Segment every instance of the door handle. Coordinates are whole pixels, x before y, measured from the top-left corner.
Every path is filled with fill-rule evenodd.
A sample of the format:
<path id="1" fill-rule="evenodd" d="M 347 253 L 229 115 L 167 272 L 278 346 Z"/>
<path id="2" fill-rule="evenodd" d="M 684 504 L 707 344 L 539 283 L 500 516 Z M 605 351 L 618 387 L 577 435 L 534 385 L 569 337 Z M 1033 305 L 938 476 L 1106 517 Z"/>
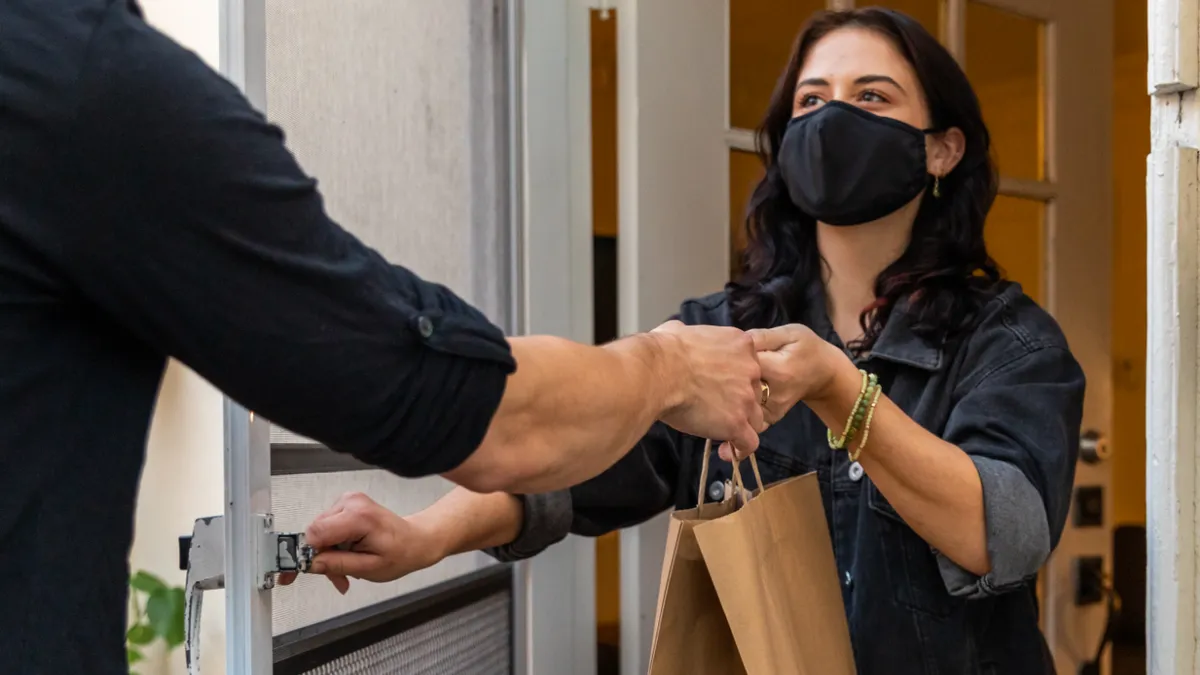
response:
<path id="1" fill-rule="evenodd" d="M 196 519 L 192 535 L 179 537 L 180 570 L 186 571 L 185 594 L 185 660 L 188 675 L 200 675 L 200 623 L 204 591 L 221 589 L 225 588 L 225 558 L 224 515 Z M 255 516 L 266 539 L 263 549 L 268 554 L 261 563 L 262 581 L 259 590 L 266 590 L 274 587 L 274 575 L 283 572 L 309 572 L 316 551 L 306 544 L 304 533 L 279 533 L 271 531 L 274 518 L 269 514 Z"/>
<path id="2" fill-rule="evenodd" d="M 1110 444 L 1106 436 L 1094 429 L 1087 429 L 1081 435 L 1079 449 L 1079 459 L 1086 464 L 1094 465 L 1109 458 L 1111 454 Z"/>

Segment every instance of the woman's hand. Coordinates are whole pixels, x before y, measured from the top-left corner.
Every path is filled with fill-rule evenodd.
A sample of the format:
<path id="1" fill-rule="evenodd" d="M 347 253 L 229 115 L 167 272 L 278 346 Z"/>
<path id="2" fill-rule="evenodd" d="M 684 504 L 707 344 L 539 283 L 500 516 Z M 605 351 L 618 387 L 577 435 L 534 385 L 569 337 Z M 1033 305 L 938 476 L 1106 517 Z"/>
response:
<path id="1" fill-rule="evenodd" d="M 838 375 L 845 369 L 857 370 L 843 352 L 814 333 L 808 327 L 798 324 L 790 324 L 770 329 L 754 329 L 746 332 L 752 339 L 758 355 L 765 403 L 760 399 L 766 424 L 774 424 L 784 417 L 793 406 L 802 401 L 817 401 L 829 396 Z M 729 443 L 723 443 L 718 451 L 723 459 L 730 462 L 733 458 L 734 452 Z M 740 458 L 746 454 L 739 448 L 737 454 Z"/>
<path id="2" fill-rule="evenodd" d="M 376 582 L 392 581 L 435 564 L 445 557 L 443 544 L 435 528 L 426 527 L 419 515 L 407 518 L 398 516 L 362 494 L 352 493 L 343 496 L 329 509 L 317 517 L 306 531 L 306 543 L 319 551 L 312 564 L 311 572 L 325 575 L 342 594 L 348 591 L 350 577 Z M 290 583 L 293 578 L 281 579 L 281 583 Z M 334 549 L 343 546 L 346 550 Z"/>
<path id="3" fill-rule="evenodd" d="M 781 420 L 796 403 L 803 401 L 818 400 L 828 395 L 838 371 L 852 365 L 847 356 L 836 347 L 818 336 L 808 327 L 798 324 L 791 324 L 771 329 L 759 329 L 748 331 L 755 344 L 764 381 L 769 388 L 769 395 L 764 408 L 766 421 L 771 425 Z"/>

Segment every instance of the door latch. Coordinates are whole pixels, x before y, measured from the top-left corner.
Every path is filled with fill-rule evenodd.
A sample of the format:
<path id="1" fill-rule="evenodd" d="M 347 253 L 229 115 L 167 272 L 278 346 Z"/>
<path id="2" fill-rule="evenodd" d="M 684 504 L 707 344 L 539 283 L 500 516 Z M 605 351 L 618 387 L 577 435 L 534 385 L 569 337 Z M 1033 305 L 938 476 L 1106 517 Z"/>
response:
<path id="1" fill-rule="evenodd" d="M 222 589 L 225 585 L 225 550 L 224 515 L 197 519 L 194 524 L 192 535 L 179 537 L 180 569 L 186 571 L 185 594 L 185 657 L 188 675 L 199 675 L 200 659 L 200 623 L 204 591 Z M 275 587 L 275 575 L 288 572 L 304 573 L 310 570 L 315 550 L 306 544 L 304 533 L 273 533 L 273 516 L 269 514 L 255 515 L 263 538 L 263 559 L 259 562 L 258 589 L 264 591 Z"/>
<path id="2" fill-rule="evenodd" d="M 1097 464 L 1109 458 L 1111 454 L 1111 449 L 1109 441 L 1105 436 L 1095 429 L 1088 429 L 1081 433 L 1079 451 L 1079 458 L 1083 463 L 1091 465 Z"/>

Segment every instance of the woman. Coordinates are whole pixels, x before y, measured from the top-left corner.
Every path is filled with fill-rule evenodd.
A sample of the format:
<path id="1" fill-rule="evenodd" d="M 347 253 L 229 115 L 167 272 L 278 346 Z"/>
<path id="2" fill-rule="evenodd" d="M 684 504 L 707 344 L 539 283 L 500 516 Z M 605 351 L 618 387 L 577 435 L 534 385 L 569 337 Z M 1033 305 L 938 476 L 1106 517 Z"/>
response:
<path id="1" fill-rule="evenodd" d="M 685 323 L 731 325 L 752 331 L 768 391 L 764 407 L 768 422 L 757 457 L 767 483 L 813 470 L 819 477 L 860 674 L 982 673 L 1023 675 L 1053 671 L 1038 625 L 1033 579 L 1062 533 L 1071 492 L 1085 380 L 1056 323 L 1015 285 L 1002 280 L 984 245 L 983 226 L 998 186 L 976 95 L 951 55 L 912 18 L 881 8 L 819 14 L 803 31 L 758 136 L 767 173 L 754 191 L 748 215 L 749 244 L 741 278 L 717 295 L 684 303 L 680 316 Z M 567 492 L 521 497 L 456 492 L 420 514 L 402 520 L 360 496 L 349 496 L 314 524 L 309 534 L 319 546 L 360 539 L 354 552 L 324 552 L 317 562 L 344 590 L 346 574 L 374 580 L 392 579 L 461 551 L 491 547 L 494 555 L 509 560 L 534 555 L 570 532 L 596 535 L 638 523 L 672 507 L 694 506 L 703 439 L 685 436 L 659 424 L 610 471 Z M 730 465 L 722 464 L 705 498 L 721 498 Z"/>

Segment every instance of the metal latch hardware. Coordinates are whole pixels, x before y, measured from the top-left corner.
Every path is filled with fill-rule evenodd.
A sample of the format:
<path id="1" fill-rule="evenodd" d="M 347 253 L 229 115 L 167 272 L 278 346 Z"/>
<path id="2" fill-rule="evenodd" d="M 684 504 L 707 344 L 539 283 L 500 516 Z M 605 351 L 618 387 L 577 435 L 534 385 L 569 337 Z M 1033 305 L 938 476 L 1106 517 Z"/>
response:
<path id="1" fill-rule="evenodd" d="M 194 524 L 192 535 L 179 537 L 180 569 L 187 572 L 185 586 L 185 657 L 188 675 L 199 675 L 200 653 L 200 621 L 204 591 L 225 588 L 225 552 L 224 515 L 197 519 Z M 273 533 L 273 515 L 259 513 L 255 517 L 263 534 L 262 557 L 258 574 L 260 590 L 269 590 L 275 586 L 275 575 L 287 572 L 305 573 L 310 570 L 315 551 L 306 544 L 304 533 Z"/>

